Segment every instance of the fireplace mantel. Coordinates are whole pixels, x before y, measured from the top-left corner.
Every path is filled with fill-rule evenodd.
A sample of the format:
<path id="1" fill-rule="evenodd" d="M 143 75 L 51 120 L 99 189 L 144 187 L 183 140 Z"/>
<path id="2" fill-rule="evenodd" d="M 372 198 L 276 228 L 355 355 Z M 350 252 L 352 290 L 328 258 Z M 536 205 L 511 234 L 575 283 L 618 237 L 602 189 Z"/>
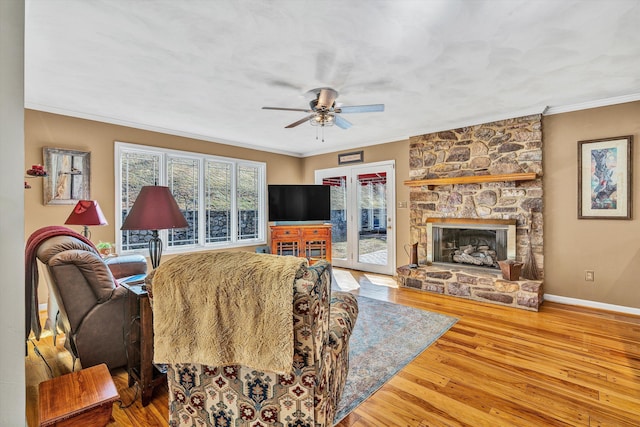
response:
<path id="1" fill-rule="evenodd" d="M 446 218 L 433 217 L 425 219 L 427 223 L 437 223 L 460 224 L 492 224 L 513 225 L 515 226 L 517 221 L 514 219 L 497 219 L 467 218 Z"/>
<path id="2" fill-rule="evenodd" d="M 498 182 L 525 181 L 537 179 L 537 173 L 513 173 L 511 174 L 477 175 L 467 176 L 436 178 L 432 179 L 412 180 L 403 181 L 405 186 L 429 186 L 430 189 L 436 185 L 467 184 L 490 182 Z"/>

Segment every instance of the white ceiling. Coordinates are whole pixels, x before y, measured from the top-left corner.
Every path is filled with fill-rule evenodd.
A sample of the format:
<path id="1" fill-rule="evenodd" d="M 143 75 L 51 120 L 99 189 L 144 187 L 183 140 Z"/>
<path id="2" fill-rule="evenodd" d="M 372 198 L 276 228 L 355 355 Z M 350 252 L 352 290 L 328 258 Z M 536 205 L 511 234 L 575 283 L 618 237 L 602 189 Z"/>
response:
<path id="1" fill-rule="evenodd" d="M 309 155 L 405 139 L 409 136 L 544 111 L 545 107 L 559 108 L 577 104 L 588 106 L 600 100 L 640 100 L 640 0 L 378 0 L 322 1 L 284 0 L 254 1 L 226 0 L 26 0 L 25 106 L 29 108 L 299 156 Z M 346 105 L 385 103 L 385 112 L 342 115 L 354 125 L 346 131 L 335 126 L 324 130 L 325 141 L 316 138 L 317 128 L 305 123 L 291 130 L 283 127 L 305 116 L 302 112 L 261 110 L 262 106 L 308 108 L 308 90 L 328 86 L 340 91 L 337 102 Z"/>

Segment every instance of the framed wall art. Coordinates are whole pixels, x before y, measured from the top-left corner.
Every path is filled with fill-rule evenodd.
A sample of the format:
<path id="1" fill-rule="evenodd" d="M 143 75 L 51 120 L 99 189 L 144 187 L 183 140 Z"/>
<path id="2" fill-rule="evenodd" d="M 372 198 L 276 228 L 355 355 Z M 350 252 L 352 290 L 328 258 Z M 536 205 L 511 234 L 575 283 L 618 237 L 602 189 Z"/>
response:
<path id="1" fill-rule="evenodd" d="M 594 140 L 578 141 L 578 219 L 631 219 L 632 215 L 632 150 L 633 136 L 622 136 Z"/>
<path id="2" fill-rule="evenodd" d="M 90 200 L 90 152 L 46 147 L 43 150 L 43 156 L 46 170 L 48 174 L 44 179 L 44 205 L 76 204 L 78 200 Z"/>
<path id="3" fill-rule="evenodd" d="M 343 165 L 343 164 L 362 163 L 364 160 L 363 156 L 363 152 L 361 149 L 361 151 L 339 154 L 338 157 L 338 164 Z"/>

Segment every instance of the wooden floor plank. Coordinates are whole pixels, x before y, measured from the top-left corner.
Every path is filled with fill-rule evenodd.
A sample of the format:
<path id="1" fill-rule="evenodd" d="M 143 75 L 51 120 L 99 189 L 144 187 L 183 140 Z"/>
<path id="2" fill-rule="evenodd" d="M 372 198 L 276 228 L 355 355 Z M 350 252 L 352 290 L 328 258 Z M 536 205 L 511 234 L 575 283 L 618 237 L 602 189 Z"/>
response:
<path id="1" fill-rule="evenodd" d="M 384 426 L 446 427 L 509 426 L 552 426 L 627 427 L 640 425 L 640 317 L 594 309 L 544 302 L 539 312 L 532 312 L 407 289 L 394 288 L 391 277 L 350 271 L 361 287 L 355 294 L 458 317 L 457 323 L 395 377 L 343 419 L 337 426 L 377 427 Z M 128 387 L 126 371 L 119 369 L 111 372 L 123 403 L 114 405 L 112 427 L 168 426 L 167 387 L 158 388 L 148 406 L 142 408 L 136 386 Z M 50 336 L 46 336 L 37 343 L 39 352 L 51 367 L 51 372 L 30 342 L 26 365 L 26 418 L 29 426 L 37 426 L 37 384 L 49 378 L 72 371 L 72 361 L 63 345 L 65 337 L 59 337 L 56 347 Z"/>
<path id="2" fill-rule="evenodd" d="M 441 390 L 428 387 L 424 387 L 417 383 L 406 379 L 401 375 L 397 375 L 389 381 L 389 391 L 393 391 L 397 398 L 399 403 L 405 402 L 410 400 L 409 395 L 414 396 L 419 396 L 422 401 L 436 408 L 459 421 L 461 419 L 458 414 L 463 414 L 464 422 L 479 427 L 483 426 L 492 427 L 498 425 L 502 425 L 506 427 L 513 424 L 502 421 L 489 413 L 489 407 L 481 407 L 479 408 L 469 404 L 467 400 L 458 400 L 456 395 L 452 395 L 443 391 L 448 389 L 446 387 Z M 381 395 L 385 393 L 386 389 L 381 389 Z"/>
<path id="3" fill-rule="evenodd" d="M 466 405 L 491 414 L 492 418 L 499 419 L 503 422 L 511 422 L 516 423 L 529 422 L 533 425 L 550 425 L 557 420 L 544 414 L 529 412 L 524 414 L 522 403 L 517 400 L 513 393 L 505 393 L 501 394 L 495 392 L 495 387 L 490 383 L 478 385 L 464 381 L 450 380 L 444 386 L 434 388 L 440 393 L 445 394 L 451 398 Z M 409 369 L 403 371 L 398 375 L 408 381 L 418 384 L 424 384 L 424 380 L 419 376 L 412 374 Z"/>
<path id="4" fill-rule="evenodd" d="M 491 411 L 502 411 L 521 414 L 528 421 L 528 425 L 538 425 L 535 421 L 539 419 L 550 419 L 555 420 L 550 425 L 559 424 L 561 420 L 571 418 L 576 408 L 555 407 L 555 401 L 545 402 L 532 402 L 528 391 L 528 385 L 532 382 L 525 373 L 512 371 L 507 365 L 499 365 L 480 360 L 470 359 L 465 356 L 448 353 L 448 355 L 436 354 L 426 355 L 434 357 L 432 363 L 426 357 L 419 362 L 430 367 L 426 369 L 438 369 L 442 374 L 450 376 L 453 382 L 461 383 L 482 390 L 481 400 L 488 400 L 496 397 L 509 401 L 508 407 L 494 407 Z M 585 420 L 578 416 L 574 418 L 575 423 L 570 425 L 587 425 Z M 468 372 L 483 372 L 483 376 L 469 375 Z M 544 411 L 538 410 L 544 406 Z"/>
<path id="5" fill-rule="evenodd" d="M 523 390 L 522 385 L 526 383 L 526 392 L 520 397 L 523 406 L 528 407 L 526 401 L 530 399 L 531 390 L 544 390 L 543 396 L 549 396 L 545 402 L 540 394 L 536 396 L 551 414 L 556 412 L 557 396 L 562 396 L 563 408 L 555 415 L 561 418 L 566 417 L 572 417 L 586 422 L 586 418 L 578 410 L 581 405 L 592 406 L 603 413 L 608 413 L 614 410 L 622 413 L 633 414 L 637 412 L 636 398 L 637 394 L 634 389 L 628 396 L 623 395 L 621 389 L 613 390 L 614 385 L 608 382 L 594 381 L 577 381 L 573 378 L 562 379 L 554 377 L 548 357 L 543 369 L 534 370 L 520 368 L 517 364 L 528 365 L 520 360 L 500 358 L 483 359 L 478 357 L 471 358 L 468 354 L 452 351 L 448 349 L 447 354 L 448 359 L 437 366 L 453 366 L 460 372 L 464 366 L 471 370 L 484 371 L 488 381 L 495 387 L 499 384 L 508 383 L 509 387 L 505 392 L 511 393 L 511 399 L 518 399 L 517 390 Z M 497 370 L 491 367 L 499 367 L 519 383 L 509 384 L 507 379 L 500 377 Z M 601 398 L 604 393 L 613 399 L 624 399 L 613 404 Z M 457 380 L 451 373 L 441 369 L 440 372 L 452 376 L 452 380 Z M 634 419 L 633 415 L 625 415 L 621 419 Z M 445 344 L 439 344 L 444 348 Z"/>

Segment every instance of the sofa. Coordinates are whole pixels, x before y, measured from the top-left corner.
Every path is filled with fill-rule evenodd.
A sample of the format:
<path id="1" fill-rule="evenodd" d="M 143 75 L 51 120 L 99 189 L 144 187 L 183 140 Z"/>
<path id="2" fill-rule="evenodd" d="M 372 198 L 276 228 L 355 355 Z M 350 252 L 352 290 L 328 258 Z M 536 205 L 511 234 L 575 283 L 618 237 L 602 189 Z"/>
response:
<path id="1" fill-rule="evenodd" d="M 244 365 L 211 366 L 195 363 L 176 363 L 167 365 L 169 420 L 169 426 L 331 426 L 346 380 L 349 364 L 348 354 L 349 342 L 358 314 L 357 300 L 353 295 L 343 292 L 331 292 L 331 265 L 324 260 L 310 266 L 302 264 L 293 281 L 293 354 L 288 373 L 282 374 L 260 370 Z M 157 308 L 155 286 L 152 272 L 148 284 L 154 315 Z M 265 253 L 264 257 L 276 257 Z"/>

